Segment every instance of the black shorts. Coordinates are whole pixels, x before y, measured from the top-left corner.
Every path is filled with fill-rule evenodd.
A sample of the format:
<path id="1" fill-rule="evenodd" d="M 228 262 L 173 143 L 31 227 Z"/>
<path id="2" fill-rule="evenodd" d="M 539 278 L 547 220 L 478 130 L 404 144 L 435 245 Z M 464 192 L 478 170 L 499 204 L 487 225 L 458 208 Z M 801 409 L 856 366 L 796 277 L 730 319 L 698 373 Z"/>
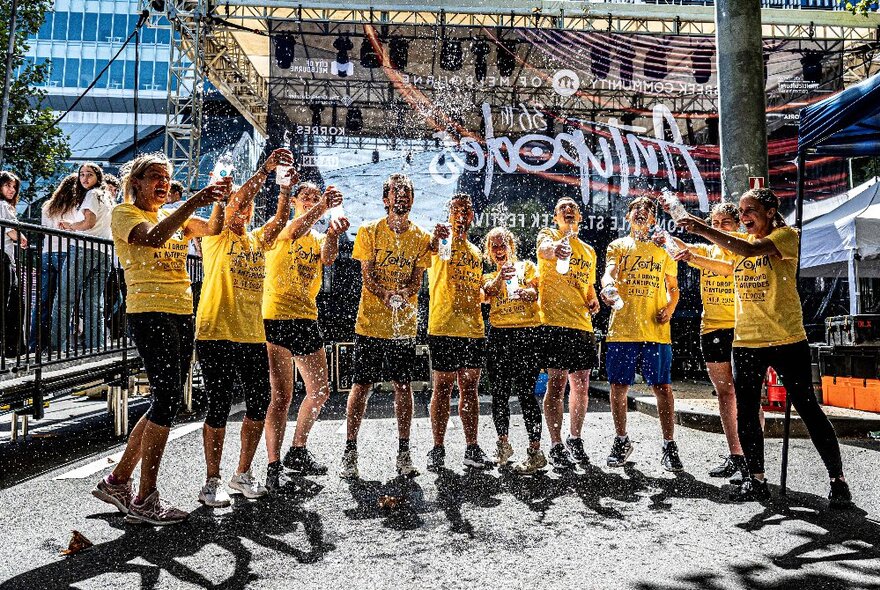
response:
<path id="1" fill-rule="evenodd" d="M 536 377 L 540 369 L 540 357 L 538 353 L 539 333 L 540 327 L 502 328 L 491 327 L 487 339 L 487 369 L 491 380 L 494 376 L 501 375 L 513 378 L 520 375 L 532 375 Z"/>
<path id="2" fill-rule="evenodd" d="M 320 350 L 324 345 L 324 338 L 317 321 L 308 319 L 278 320 L 265 319 L 264 324 L 267 342 L 288 349 L 293 356 L 303 356 L 310 355 Z"/>
<path id="3" fill-rule="evenodd" d="M 709 363 L 730 363 L 732 358 L 732 345 L 734 337 L 734 329 L 718 329 L 701 335 L 701 346 L 704 362 Z"/>
<path id="4" fill-rule="evenodd" d="M 597 366 L 597 347 L 594 333 L 578 329 L 546 325 L 539 328 L 539 347 L 541 358 L 541 368 L 549 369 L 566 370 L 570 372 L 589 370 Z"/>
<path id="5" fill-rule="evenodd" d="M 486 347 L 484 338 L 472 338 L 428 335 L 428 342 L 431 358 L 431 366 L 433 371 L 452 372 L 460 369 L 483 368 L 486 360 Z"/>
<path id="6" fill-rule="evenodd" d="M 416 360 L 415 345 L 415 339 L 411 338 L 403 339 L 392 339 L 378 338 L 356 335 L 354 342 L 352 382 L 358 384 L 372 384 L 384 381 L 407 383 L 411 382 L 411 372 Z"/>

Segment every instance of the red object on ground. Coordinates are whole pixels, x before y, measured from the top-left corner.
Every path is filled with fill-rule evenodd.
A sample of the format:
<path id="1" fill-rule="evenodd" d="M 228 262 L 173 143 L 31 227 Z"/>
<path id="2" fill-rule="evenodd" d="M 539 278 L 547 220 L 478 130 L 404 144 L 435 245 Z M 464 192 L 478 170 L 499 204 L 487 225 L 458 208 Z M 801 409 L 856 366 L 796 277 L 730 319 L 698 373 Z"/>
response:
<path id="1" fill-rule="evenodd" d="M 769 367 L 765 379 L 767 391 L 767 404 L 763 406 L 765 411 L 775 411 L 781 408 L 784 408 L 787 397 L 786 389 L 779 382 L 778 375 L 772 367 Z"/>

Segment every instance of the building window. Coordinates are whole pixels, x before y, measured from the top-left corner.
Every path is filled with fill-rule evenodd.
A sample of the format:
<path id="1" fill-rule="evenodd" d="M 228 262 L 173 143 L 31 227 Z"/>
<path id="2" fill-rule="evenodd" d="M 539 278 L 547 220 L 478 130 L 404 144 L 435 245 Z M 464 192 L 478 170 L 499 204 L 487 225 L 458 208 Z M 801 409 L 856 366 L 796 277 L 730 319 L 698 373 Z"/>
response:
<path id="1" fill-rule="evenodd" d="M 112 36 L 116 41 L 121 42 L 125 40 L 130 32 L 127 30 L 128 22 L 127 14 L 114 14 L 113 30 L 113 34 Z"/>
<path id="2" fill-rule="evenodd" d="M 81 62 L 81 66 L 79 80 L 79 88 L 87 88 L 94 78 L 95 72 L 95 61 L 92 59 L 83 59 Z"/>
<path id="3" fill-rule="evenodd" d="M 68 40 L 77 41 L 82 39 L 83 13 L 71 12 L 68 18 Z"/>
<path id="4" fill-rule="evenodd" d="M 79 59 L 73 58 L 68 58 L 65 60 L 64 87 L 74 88 L 78 87 L 79 79 Z"/>
<path id="5" fill-rule="evenodd" d="M 152 80 L 153 76 L 153 62 L 146 61 L 142 61 L 140 65 L 139 77 L 140 79 L 139 88 L 143 90 L 153 90 L 155 87 Z"/>
<path id="6" fill-rule="evenodd" d="M 163 91 L 167 90 L 168 64 L 164 62 L 157 62 L 155 64 L 155 70 L 154 79 L 157 89 Z"/>
<path id="7" fill-rule="evenodd" d="M 125 62 L 121 60 L 117 60 L 110 64 L 109 79 L 108 81 L 110 89 L 121 89 L 124 84 L 124 66 Z"/>
<path id="8" fill-rule="evenodd" d="M 49 85 L 55 87 L 63 85 L 65 61 L 65 58 L 53 58 L 51 61 L 50 75 L 49 80 Z"/>
<path id="9" fill-rule="evenodd" d="M 64 12 L 60 12 L 55 14 L 52 39 L 59 40 L 67 40 L 67 29 L 68 13 Z"/>
<path id="10" fill-rule="evenodd" d="M 47 12 L 44 20 L 40 28 L 37 33 L 37 39 L 50 39 L 51 35 L 52 27 L 54 19 L 54 13 L 50 12 Z"/>
<path id="11" fill-rule="evenodd" d="M 83 39 L 85 41 L 93 41 L 97 40 L 98 26 L 98 14 L 94 13 L 88 13 L 84 16 Z"/>
<path id="12" fill-rule="evenodd" d="M 113 35 L 113 15 L 103 13 L 98 16 L 98 31 L 97 40 L 103 42 L 108 41 Z"/>
<path id="13" fill-rule="evenodd" d="M 109 71 L 105 72 L 97 82 L 95 87 L 104 89 L 108 88 Z M 108 64 L 108 60 L 101 59 L 96 61 L 95 66 L 95 75 L 101 72 Z"/>
<path id="14" fill-rule="evenodd" d="M 126 65 L 125 69 L 124 82 L 123 87 L 126 89 L 134 89 L 134 61 L 126 61 L 125 64 Z"/>

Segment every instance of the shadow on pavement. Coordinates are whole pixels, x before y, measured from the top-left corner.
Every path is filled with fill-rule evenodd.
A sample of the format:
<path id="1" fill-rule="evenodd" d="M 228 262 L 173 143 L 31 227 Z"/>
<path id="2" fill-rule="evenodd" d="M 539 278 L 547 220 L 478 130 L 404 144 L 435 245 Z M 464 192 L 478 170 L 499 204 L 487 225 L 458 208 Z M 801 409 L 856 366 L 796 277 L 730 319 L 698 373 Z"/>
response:
<path id="1" fill-rule="evenodd" d="M 163 571 L 184 583 L 192 584 L 204 588 L 242 588 L 260 577 L 251 570 L 252 554 L 245 542 L 257 544 L 305 564 L 317 562 L 335 546 L 325 541 L 321 519 L 316 513 L 305 511 L 297 504 L 314 495 L 322 486 L 308 486 L 301 480 L 294 482 L 283 498 L 252 501 L 235 498 L 231 511 L 214 514 L 213 509 L 201 507 L 192 512 L 188 523 L 168 527 L 150 527 L 124 524 L 122 514 L 105 513 L 89 517 L 105 520 L 111 526 L 124 532 L 117 539 L 96 545 L 72 556 L 21 574 L 0 584 L 0 589 L 39 588 L 66 588 L 104 574 L 138 574 L 141 579 L 140 588 L 153 588 L 158 584 Z M 181 562 L 181 558 L 192 556 L 208 545 L 216 545 L 232 554 L 233 573 L 222 581 L 215 581 Z M 277 538 L 295 531 L 301 527 L 309 550 L 303 550 Z"/>
<path id="2" fill-rule="evenodd" d="M 502 490 L 501 480 L 486 472 L 468 469 L 462 475 L 445 468 L 438 470 L 435 484 L 438 492 L 437 501 L 438 506 L 445 514 L 451 525 L 452 532 L 467 534 L 470 538 L 474 538 L 473 525 L 462 516 L 461 509 L 466 502 L 478 507 L 489 508 L 497 506 L 502 502 L 497 496 Z"/>
<path id="3" fill-rule="evenodd" d="M 422 488 L 411 478 L 400 476 L 384 484 L 378 481 L 353 480 L 349 481 L 349 490 L 357 506 L 343 511 L 348 518 L 355 520 L 382 518 L 384 526 L 397 530 L 413 530 L 421 527 L 425 523 L 419 514 L 428 512 Z"/>

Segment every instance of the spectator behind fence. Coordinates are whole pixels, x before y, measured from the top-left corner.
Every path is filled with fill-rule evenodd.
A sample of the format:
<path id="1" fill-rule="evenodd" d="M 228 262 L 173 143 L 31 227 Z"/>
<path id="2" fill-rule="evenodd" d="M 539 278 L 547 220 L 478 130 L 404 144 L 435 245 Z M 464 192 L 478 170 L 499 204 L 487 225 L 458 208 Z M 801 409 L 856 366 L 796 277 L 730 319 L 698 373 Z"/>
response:
<path id="1" fill-rule="evenodd" d="M 3 312 L 5 316 L 4 332 L 2 336 L 3 352 L 6 356 L 17 356 L 23 347 L 22 338 L 22 320 L 24 312 L 16 275 L 16 245 L 26 249 L 27 243 L 25 236 L 10 228 L 4 228 L 4 235 L 0 239 L 3 243 L 2 277 L 0 281 L 2 285 L 3 301 Z M 0 220 L 17 222 L 16 207 L 19 199 L 20 181 L 16 175 L 7 171 L 0 171 Z"/>
<path id="2" fill-rule="evenodd" d="M 104 175 L 104 189 L 113 204 L 117 204 L 121 202 L 121 196 L 119 192 L 121 185 L 120 180 L 115 176 L 106 172 Z"/>

